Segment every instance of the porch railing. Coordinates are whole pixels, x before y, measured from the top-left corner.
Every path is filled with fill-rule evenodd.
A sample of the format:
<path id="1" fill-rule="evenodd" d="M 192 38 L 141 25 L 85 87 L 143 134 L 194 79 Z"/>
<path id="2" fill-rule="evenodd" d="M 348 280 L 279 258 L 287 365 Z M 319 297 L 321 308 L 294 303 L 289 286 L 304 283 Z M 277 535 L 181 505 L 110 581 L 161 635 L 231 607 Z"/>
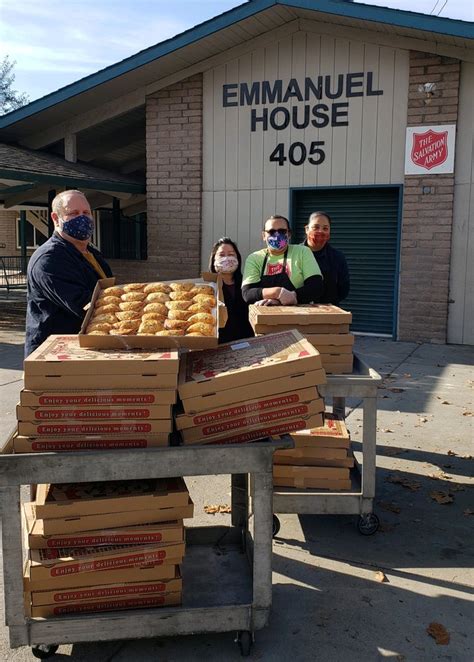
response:
<path id="1" fill-rule="evenodd" d="M 0 288 L 9 290 L 14 289 L 26 289 L 27 279 L 27 269 L 29 258 L 29 256 L 0 256 Z"/>

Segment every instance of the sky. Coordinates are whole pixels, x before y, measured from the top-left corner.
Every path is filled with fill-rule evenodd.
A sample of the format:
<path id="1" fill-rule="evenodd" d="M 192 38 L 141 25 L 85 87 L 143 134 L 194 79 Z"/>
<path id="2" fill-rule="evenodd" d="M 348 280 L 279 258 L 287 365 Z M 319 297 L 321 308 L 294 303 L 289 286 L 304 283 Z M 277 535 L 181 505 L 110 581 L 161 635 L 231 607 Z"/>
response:
<path id="1" fill-rule="evenodd" d="M 240 4 L 243 0 L 128 0 L 0 0 L 0 61 L 6 55 L 16 61 L 14 89 L 34 100 L 175 35 Z M 369 4 L 409 10 L 428 14 L 441 12 L 441 16 L 474 22 L 474 3 L 470 0 L 406 0 L 372 0 Z"/>

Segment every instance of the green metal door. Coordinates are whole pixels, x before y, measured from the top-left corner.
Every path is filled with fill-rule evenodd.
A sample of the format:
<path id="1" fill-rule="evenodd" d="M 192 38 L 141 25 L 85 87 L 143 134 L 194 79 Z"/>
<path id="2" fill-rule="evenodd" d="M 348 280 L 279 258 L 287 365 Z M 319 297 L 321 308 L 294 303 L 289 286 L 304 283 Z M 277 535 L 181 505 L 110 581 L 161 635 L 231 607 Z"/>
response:
<path id="1" fill-rule="evenodd" d="M 331 244 L 342 251 L 347 258 L 351 280 L 351 290 L 348 297 L 340 305 L 353 313 L 352 330 L 377 334 L 396 335 L 396 311 L 398 268 L 398 234 L 401 186 L 379 186 L 374 187 L 340 187 L 292 190 L 292 219 L 293 241 L 300 244 L 305 238 L 304 228 L 311 212 L 325 210 L 331 215 Z"/>

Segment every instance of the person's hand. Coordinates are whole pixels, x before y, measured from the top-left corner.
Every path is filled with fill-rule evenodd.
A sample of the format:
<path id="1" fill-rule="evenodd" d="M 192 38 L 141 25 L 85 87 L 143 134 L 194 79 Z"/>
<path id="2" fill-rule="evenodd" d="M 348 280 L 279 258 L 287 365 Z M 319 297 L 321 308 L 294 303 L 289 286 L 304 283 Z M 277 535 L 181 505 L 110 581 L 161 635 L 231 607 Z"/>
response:
<path id="1" fill-rule="evenodd" d="M 280 293 L 279 300 L 281 304 L 285 306 L 290 305 L 297 305 L 297 299 L 296 292 L 287 290 L 287 289 L 282 287 Z"/>
<path id="2" fill-rule="evenodd" d="M 257 306 L 267 306 L 280 305 L 280 301 L 277 299 L 263 299 L 258 301 L 254 304 Z"/>

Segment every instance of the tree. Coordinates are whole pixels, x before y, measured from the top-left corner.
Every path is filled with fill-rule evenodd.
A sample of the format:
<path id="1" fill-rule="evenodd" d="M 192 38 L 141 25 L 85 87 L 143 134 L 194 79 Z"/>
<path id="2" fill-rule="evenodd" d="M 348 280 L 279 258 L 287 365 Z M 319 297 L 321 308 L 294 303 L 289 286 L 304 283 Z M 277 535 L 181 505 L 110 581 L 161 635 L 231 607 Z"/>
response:
<path id="1" fill-rule="evenodd" d="M 29 102 L 29 97 L 23 93 L 21 94 L 12 88 L 15 78 L 13 71 L 16 61 L 11 61 L 8 55 L 6 55 L 0 65 L 0 116 L 19 108 Z"/>

